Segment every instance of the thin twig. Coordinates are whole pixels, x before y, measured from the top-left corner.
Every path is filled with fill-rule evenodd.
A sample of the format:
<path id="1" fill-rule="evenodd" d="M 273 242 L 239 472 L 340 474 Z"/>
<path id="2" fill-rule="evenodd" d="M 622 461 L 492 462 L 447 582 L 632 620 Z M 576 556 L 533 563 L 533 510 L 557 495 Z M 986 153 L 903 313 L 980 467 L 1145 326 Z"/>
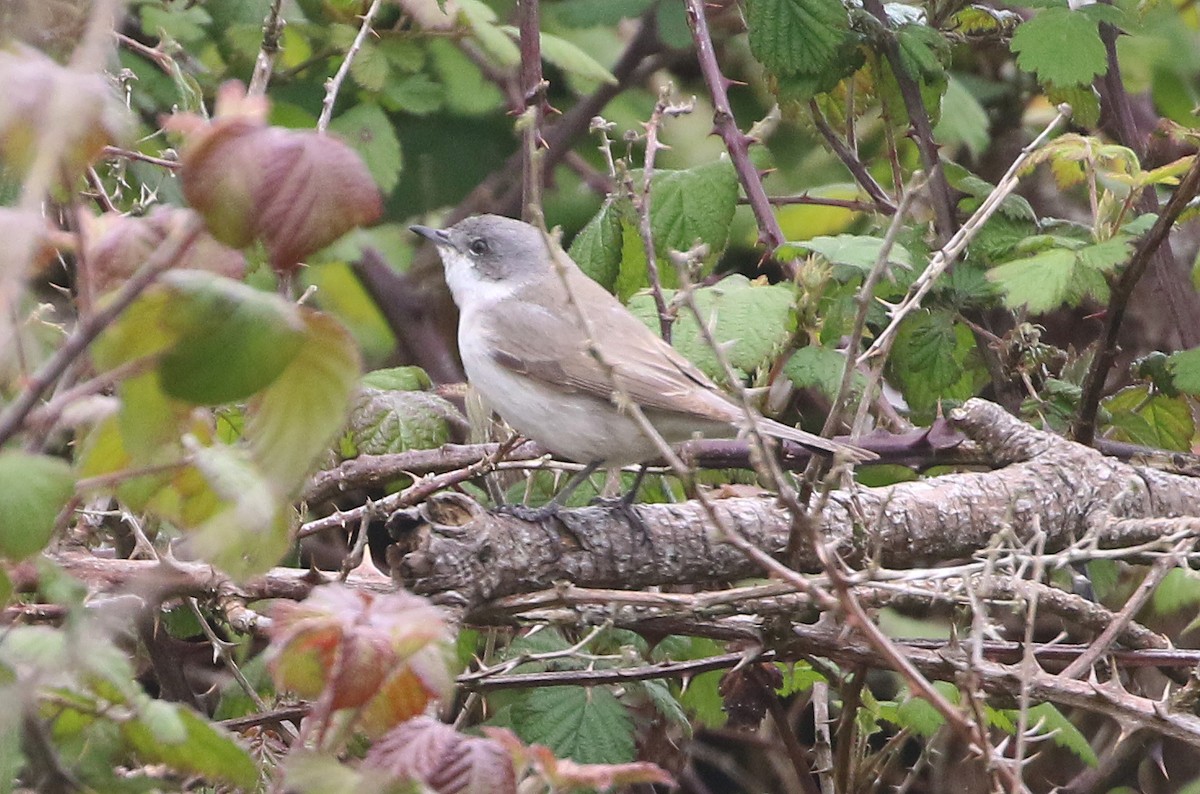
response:
<path id="1" fill-rule="evenodd" d="M 932 258 L 929 265 L 915 281 L 902 301 L 891 309 L 889 323 L 880 333 L 868 349 L 858 357 L 857 363 L 861 365 L 889 350 L 900 324 L 907 315 L 916 310 L 937 279 L 958 257 L 986 222 L 999 208 L 1004 199 L 1015 190 L 1019 181 L 1018 173 L 1031 156 L 1070 115 L 1071 108 L 1065 104 L 1060 106 L 1057 115 L 1031 143 L 1026 146 L 1010 166 L 1004 176 L 971 217 Z"/>
<path id="2" fill-rule="evenodd" d="M 541 215 L 544 143 L 541 132 L 546 110 L 547 83 L 543 78 L 540 38 L 540 11 L 539 0 L 518 0 L 518 20 L 520 59 L 520 88 L 523 106 L 521 123 L 523 133 L 522 218 L 528 222 Z"/>
<path id="3" fill-rule="evenodd" d="M 316 127 L 318 131 L 325 132 L 330 122 L 338 94 L 345 79 L 349 72 L 354 58 L 361 48 L 367 36 L 371 31 L 371 22 L 382 4 L 382 0 L 373 0 L 362 18 L 362 22 L 357 34 L 336 73 L 326 84 L 326 93 L 322 104 L 322 108 Z"/>
<path id="4" fill-rule="evenodd" d="M 881 0 L 864 0 L 863 8 L 877 19 L 883 31 L 881 36 L 884 53 L 893 73 L 915 135 L 915 139 L 928 179 L 940 239 L 946 240 L 952 236 L 956 230 L 955 209 L 930 121 L 916 76 L 909 73 L 900 52 L 899 44 L 890 26 L 888 14 Z"/>
<path id="5" fill-rule="evenodd" d="M 873 177 L 854 151 L 849 148 L 830 127 L 815 100 L 810 100 L 809 109 L 814 125 L 838 158 L 852 174 L 860 186 L 864 189 L 874 202 L 877 210 L 886 214 L 895 213 L 896 206 L 892 199 Z"/>
<path id="6" fill-rule="evenodd" d="M 749 146 L 756 141 L 739 130 L 728 98 L 728 88 L 733 82 L 723 75 L 718 64 L 705 13 L 704 0 L 686 0 L 686 11 L 700 68 L 714 106 L 714 130 L 724 141 L 757 223 L 760 241 L 771 253 L 787 240 L 770 205 L 760 174 L 749 158 Z M 794 276 L 795 268 L 793 263 L 781 263 L 789 277 Z"/>
<path id="7" fill-rule="evenodd" d="M 276 58 L 280 50 L 280 40 L 285 22 L 281 15 L 282 0 L 273 0 L 264 21 L 262 41 L 250 83 L 247 92 L 247 96 L 265 96 L 268 84 L 272 75 Z"/>

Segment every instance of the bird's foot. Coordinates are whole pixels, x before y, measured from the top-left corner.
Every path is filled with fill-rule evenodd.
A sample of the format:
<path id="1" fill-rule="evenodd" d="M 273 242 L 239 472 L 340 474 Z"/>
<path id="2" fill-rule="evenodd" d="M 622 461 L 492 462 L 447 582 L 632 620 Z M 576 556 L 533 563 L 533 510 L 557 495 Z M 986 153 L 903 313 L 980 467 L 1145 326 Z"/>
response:
<path id="1" fill-rule="evenodd" d="M 598 497 L 589 502 L 590 506 L 601 507 L 624 518 L 632 529 L 639 540 L 649 545 L 650 539 L 650 529 L 643 521 L 638 513 L 634 508 L 634 497 L 635 491 L 620 497 Z"/>

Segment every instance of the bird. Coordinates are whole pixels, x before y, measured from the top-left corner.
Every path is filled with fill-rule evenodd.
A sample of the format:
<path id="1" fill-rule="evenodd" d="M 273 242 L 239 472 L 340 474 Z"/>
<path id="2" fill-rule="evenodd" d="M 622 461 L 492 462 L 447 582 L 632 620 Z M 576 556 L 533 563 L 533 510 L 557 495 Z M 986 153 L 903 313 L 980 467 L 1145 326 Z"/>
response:
<path id="1" fill-rule="evenodd" d="M 525 512 L 534 518 L 555 513 L 572 489 L 598 468 L 642 464 L 661 455 L 660 443 L 646 432 L 627 406 L 636 405 L 663 440 L 673 445 L 696 437 L 729 437 L 749 429 L 752 420 L 760 432 L 795 442 L 817 454 L 842 456 L 855 463 L 877 458 L 874 453 L 759 416 L 752 417 L 701 370 L 634 316 L 618 299 L 584 273 L 554 239 L 534 225 L 506 217 L 487 214 L 469 217 L 445 229 L 411 226 L 411 231 L 433 242 L 442 259 L 447 284 L 459 310 L 458 347 L 468 381 L 509 426 L 557 455 L 585 467 L 544 509 Z"/>

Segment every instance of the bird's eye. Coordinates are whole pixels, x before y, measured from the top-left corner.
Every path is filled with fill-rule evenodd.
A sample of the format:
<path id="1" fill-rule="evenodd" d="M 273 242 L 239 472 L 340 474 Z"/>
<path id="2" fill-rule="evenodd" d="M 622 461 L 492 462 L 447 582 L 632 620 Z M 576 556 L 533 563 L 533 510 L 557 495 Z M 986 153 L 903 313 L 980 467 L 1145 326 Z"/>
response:
<path id="1" fill-rule="evenodd" d="M 471 253 L 477 256 L 481 256 L 485 254 L 489 251 L 489 245 L 485 239 L 477 238 L 470 242 L 469 249 Z"/>

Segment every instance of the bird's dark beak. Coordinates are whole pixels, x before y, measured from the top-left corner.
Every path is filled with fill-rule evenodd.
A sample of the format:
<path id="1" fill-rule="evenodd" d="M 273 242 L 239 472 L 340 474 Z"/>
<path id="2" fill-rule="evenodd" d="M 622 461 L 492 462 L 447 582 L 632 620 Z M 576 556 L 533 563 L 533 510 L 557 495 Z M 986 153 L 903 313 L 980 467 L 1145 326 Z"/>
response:
<path id="1" fill-rule="evenodd" d="M 445 245 L 449 243 L 449 235 L 447 231 L 419 225 L 414 225 L 409 227 L 411 231 L 431 241 L 436 245 Z"/>

